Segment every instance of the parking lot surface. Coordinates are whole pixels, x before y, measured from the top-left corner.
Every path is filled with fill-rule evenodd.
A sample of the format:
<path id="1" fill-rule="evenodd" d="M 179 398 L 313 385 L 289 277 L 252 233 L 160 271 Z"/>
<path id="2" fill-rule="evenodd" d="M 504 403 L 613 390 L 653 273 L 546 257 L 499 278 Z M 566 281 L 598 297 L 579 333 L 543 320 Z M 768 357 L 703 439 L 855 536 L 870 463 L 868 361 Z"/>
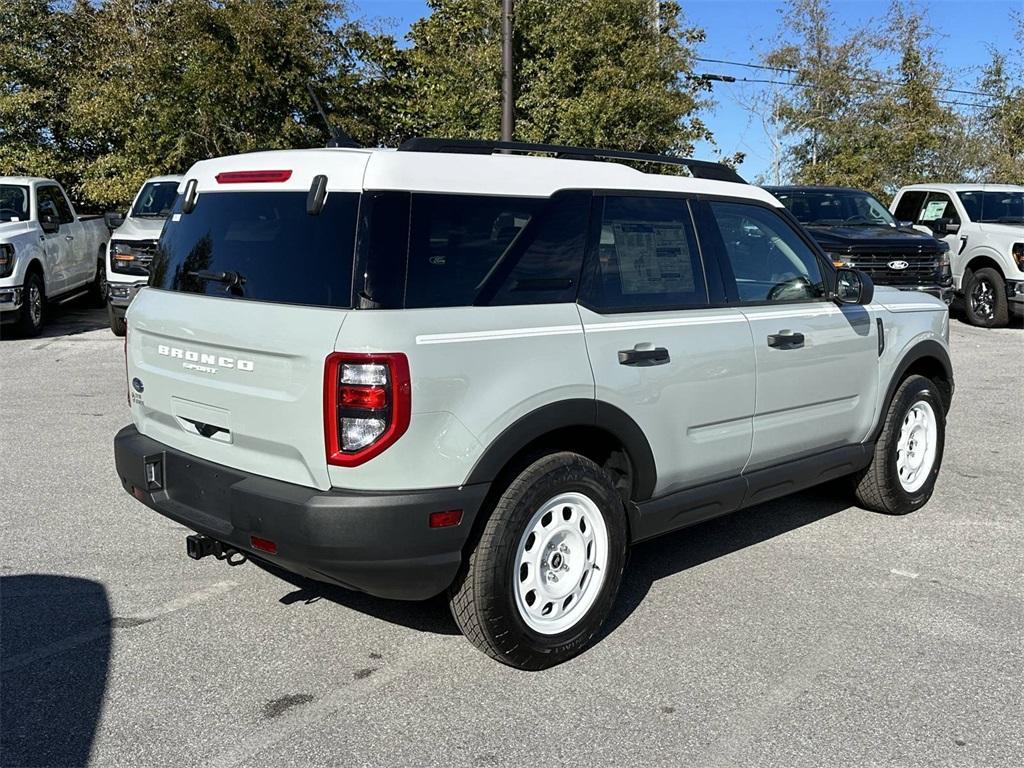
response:
<path id="1" fill-rule="evenodd" d="M 607 631 L 591 650 L 558 668 L 540 673 L 519 672 L 493 663 L 460 638 L 441 598 L 423 603 L 388 602 L 269 572 L 249 563 L 239 568 L 185 558 L 185 529 L 141 506 L 122 491 L 113 468 L 112 437 L 128 421 L 121 340 L 109 333 L 104 312 L 73 308 L 59 315 L 40 338 L 0 341 L 0 593 L 2 765 L 189 766 L 762 766 L 887 765 L 1021 766 L 1024 762 L 1024 525 L 1021 520 L 1024 467 L 1024 329 L 979 330 L 953 320 L 951 343 L 957 383 L 942 472 L 932 502 L 909 517 L 887 517 L 857 509 L 837 488 L 827 487 L 766 504 L 636 547 Z"/>

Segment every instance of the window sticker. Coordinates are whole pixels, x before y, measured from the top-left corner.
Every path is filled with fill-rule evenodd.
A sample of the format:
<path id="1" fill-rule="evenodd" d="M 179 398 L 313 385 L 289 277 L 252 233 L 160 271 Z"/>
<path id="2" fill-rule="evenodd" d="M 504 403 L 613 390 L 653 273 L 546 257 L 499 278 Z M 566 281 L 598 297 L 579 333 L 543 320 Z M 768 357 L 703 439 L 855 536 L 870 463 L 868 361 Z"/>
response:
<path id="1" fill-rule="evenodd" d="M 679 223 L 654 223 L 643 221 L 615 221 L 612 226 L 622 294 L 693 292 L 695 287 L 693 272 L 684 229 Z"/>
<path id="2" fill-rule="evenodd" d="M 927 203 L 923 216 L 922 214 L 922 220 L 929 221 L 935 220 L 943 217 L 947 205 L 947 201 L 941 200 L 932 200 Z"/>

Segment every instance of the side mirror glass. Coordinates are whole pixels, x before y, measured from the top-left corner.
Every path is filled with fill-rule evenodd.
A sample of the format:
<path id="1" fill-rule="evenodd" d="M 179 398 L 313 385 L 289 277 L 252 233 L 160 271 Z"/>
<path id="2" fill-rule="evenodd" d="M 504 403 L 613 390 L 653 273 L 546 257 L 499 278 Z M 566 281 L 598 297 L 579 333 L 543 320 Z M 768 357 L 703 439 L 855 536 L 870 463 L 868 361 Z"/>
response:
<path id="1" fill-rule="evenodd" d="M 858 304 L 863 305 L 870 304 L 873 299 L 874 289 L 873 282 L 869 276 L 862 271 L 850 268 L 839 268 L 837 272 L 837 282 L 834 297 L 837 302 L 843 304 Z"/>
<path id="2" fill-rule="evenodd" d="M 44 233 L 50 234 L 55 233 L 59 230 L 60 226 L 59 221 L 55 215 L 51 213 L 45 213 L 40 216 L 40 226 Z"/>
<path id="3" fill-rule="evenodd" d="M 114 230 L 121 226 L 124 222 L 125 218 L 124 214 L 116 211 L 109 211 L 104 214 L 105 224 L 110 230 Z"/>

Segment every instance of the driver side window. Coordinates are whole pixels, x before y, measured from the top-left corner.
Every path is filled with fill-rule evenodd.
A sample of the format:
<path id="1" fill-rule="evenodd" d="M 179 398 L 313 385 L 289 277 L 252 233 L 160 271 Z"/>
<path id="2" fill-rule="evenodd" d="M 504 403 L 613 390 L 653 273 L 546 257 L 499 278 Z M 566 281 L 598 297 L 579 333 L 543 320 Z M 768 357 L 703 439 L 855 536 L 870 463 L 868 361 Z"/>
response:
<path id="1" fill-rule="evenodd" d="M 731 264 L 741 302 L 748 303 L 795 301 L 812 301 L 827 296 L 827 289 L 818 260 L 813 252 L 785 220 L 767 208 L 739 203 L 711 202 L 709 206 L 720 233 L 726 254 Z"/>

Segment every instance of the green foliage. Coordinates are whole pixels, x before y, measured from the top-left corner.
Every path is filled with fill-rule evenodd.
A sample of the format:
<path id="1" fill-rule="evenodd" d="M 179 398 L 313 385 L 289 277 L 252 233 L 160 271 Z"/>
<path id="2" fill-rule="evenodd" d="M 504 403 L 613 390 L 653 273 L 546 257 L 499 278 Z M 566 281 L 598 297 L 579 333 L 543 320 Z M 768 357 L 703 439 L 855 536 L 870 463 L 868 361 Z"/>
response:
<path id="1" fill-rule="evenodd" d="M 520 140 L 610 147 L 638 151 L 690 151 L 694 141 L 711 135 L 694 113 L 701 107 L 701 84 L 691 79 L 693 47 L 703 39 L 703 30 L 683 26 L 680 7 L 674 2 L 658 2 L 655 20 L 651 0 L 518 0 L 515 7 L 514 32 L 516 62 L 516 138 Z M 501 4 L 495 0 L 431 0 L 431 14 L 413 25 L 408 38 L 412 45 L 408 52 L 410 96 L 419 109 L 411 117 L 411 133 L 492 138 L 500 136 L 501 46 Z"/>
<path id="2" fill-rule="evenodd" d="M 1013 64 L 1009 63 L 1006 54 L 992 49 L 990 61 L 983 72 L 978 89 L 987 95 L 987 101 L 993 105 L 982 114 L 978 134 L 983 147 L 981 152 L 983 177 L 989 180 L 1024 185 L 1024 62 L 1024 15 L 1018 14 L 1015 18 L 1017 50 L 1011 54 Z"/>
<path id="3" fill-rule="evenodd" d="M 981 87 L 998 107 L 981 114 L 947 102 L 965 99 L 940 90 L 951 82 L 951 75 L 939 60 L 935 32 L 927 26 L 924 13 L 913 5 L 894 0 L 886 16 L 872 25 L 847 30 L 839 36 L 829 0 L 789 0 L 782 18 L 780 45 L 765 56 L 767 65 L 793 69 L 792 87 L 776 93 L 771 114 L 786 140 L 784 160 L 789 178 L 798 183 L 852 186 L 866 189 L 886 200 L 902 185 L 928 181 L 956 182 L 970 180 L 1008 181 L 1021 178 L 1024 119 L 1020 81 L 1009 76 L 1004 60 L 995 52 Z"/>

